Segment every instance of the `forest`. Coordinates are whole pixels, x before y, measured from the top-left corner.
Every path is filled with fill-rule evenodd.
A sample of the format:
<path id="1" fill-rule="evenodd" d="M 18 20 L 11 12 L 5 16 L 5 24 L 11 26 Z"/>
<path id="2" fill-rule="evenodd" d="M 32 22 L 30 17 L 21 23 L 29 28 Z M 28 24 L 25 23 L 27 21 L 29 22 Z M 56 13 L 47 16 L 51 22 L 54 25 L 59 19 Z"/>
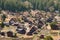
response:
<path id="1" fill-rule="evenodd" d="M 37 10 L 35 9 L 40 10 L 53 12 L 57 10 L 60 11 L 60 0 L 0 0 L 0 10 L 7 10 L 16 12 L 19 11 L 27 11 L 25 10 L 29 11 L 30 9 Z"/>

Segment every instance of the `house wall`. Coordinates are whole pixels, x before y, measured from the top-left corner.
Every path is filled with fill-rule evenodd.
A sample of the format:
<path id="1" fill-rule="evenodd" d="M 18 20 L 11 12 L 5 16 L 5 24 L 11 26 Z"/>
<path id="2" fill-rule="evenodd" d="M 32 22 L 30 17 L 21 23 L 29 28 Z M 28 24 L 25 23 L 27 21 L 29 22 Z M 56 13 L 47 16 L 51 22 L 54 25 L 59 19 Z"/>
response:
<path id="1" fill-rule="evenodd" d="M 51 35 L 54 40 L 59 40 L 60 38 L 60 30 L 51 30 Z"/>

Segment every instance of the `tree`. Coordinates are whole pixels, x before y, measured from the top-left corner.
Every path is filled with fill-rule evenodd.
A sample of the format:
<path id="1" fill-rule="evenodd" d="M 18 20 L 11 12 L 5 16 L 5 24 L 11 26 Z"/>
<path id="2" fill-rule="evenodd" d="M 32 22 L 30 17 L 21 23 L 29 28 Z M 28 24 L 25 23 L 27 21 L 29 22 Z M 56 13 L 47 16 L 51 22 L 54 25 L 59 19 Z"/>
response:
<path id="1" fill-rule="evenodd" d="M 53 8 L 55 12 L 55 10 L 59 10 L 60 11 L 60 1 L 59 0 L 0 0 L 0 8 L 4 10 L 10 10 L 10 11 L 23 11 L 23 10 L 27 10 L 27 9 L 30 10 L 30 9 L 34 9 L 35 10 L 35 9 L 47 11 L 46 10 L 49 11 L 48 9 L 50 9 L 50 12 Z M 51 9 L 50 9 L 51 8 Z"/>
<path id="2" fill-rule="evenodd" d="M 6 10 L 15 11 L 17 7 L 17 0 L 6 0 L 4 4 L 4 7 Z"/>
<path id="3" fill-rule="evenodd" d="M 49 6 L 49 11 L 52 12 L 54 12 L 54 7 L 52 5 L 50 8 Z"/>
<path id="4" fill-rule="evenodd" d="M 27 9 L 27 10 L 33 8 L 33 7 L 31 3 L 27 1 L 26 1 L 24 2 L 23 3 L 23 7 Z"/>
<path id="5" fill-rule="evenodd" d="M 6 15 L 4 13 L 2 16 L 2 21 L 5 21 L 6 17 Z"/>

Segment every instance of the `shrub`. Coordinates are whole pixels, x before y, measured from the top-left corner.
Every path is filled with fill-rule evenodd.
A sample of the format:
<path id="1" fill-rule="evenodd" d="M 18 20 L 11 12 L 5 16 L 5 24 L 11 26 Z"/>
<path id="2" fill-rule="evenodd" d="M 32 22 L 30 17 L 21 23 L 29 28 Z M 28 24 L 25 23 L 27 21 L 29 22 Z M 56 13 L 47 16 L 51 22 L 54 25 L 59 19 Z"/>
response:
<path id="1" fill-rule="evenodd" d="M 43 40 L 52 40 L 54 39 L 50 36 L 45 36 L 47 37 Z"/>
<path id="2" fill-rule="evenodd" d="M 2 16 L 2 20 L 5 21 L 6 17 L 6 15 L 4 13 Z"/>
<path id="3" fill-rule="evenodd" d="M 3 22 L 0 24 L 3 29 L 4 27 L 4 26 Z"/>
<path id="4" fill-rule="evenodd" d="M 58 24 L 56 22 L 52 22 L 50 25 L 53 30 L 59 30 L 59 27 L 55 24 Z"/>

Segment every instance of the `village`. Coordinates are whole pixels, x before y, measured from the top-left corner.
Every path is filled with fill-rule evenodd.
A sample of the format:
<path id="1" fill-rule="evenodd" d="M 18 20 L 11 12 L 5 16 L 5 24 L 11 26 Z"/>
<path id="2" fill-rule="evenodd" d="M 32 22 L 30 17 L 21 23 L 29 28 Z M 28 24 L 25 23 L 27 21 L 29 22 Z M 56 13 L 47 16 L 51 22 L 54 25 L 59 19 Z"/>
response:
<path id="1" fill-rule="evenodd" d="M 2 38 L 11 38 L 12 37 L 12 38 L 32 38 L 32 39 L 29 40 L 41 40 L 41 39 L 44 39 L 46 36 L 51 36 L 54 40 L 60 40 L 60 15 L 58 11 L 56 11 L 52 13 L 51 12 L 39 11 L 39 10 L 30 10 L 29 12 L 28 11 L 24 11 L 24 12 L 17 12 L 16 14 L 15 12 L 9 12 L 9 11 L 5 11 L 5 10 L 3 10 L 0 12 L 0 37 L 2 37 Z M 22 40 L 24 40 L 22 39 Z M 34 38 L 33 38 L 34 37 Z M 3 39 L 2 39 L 3 40 Z"/>

